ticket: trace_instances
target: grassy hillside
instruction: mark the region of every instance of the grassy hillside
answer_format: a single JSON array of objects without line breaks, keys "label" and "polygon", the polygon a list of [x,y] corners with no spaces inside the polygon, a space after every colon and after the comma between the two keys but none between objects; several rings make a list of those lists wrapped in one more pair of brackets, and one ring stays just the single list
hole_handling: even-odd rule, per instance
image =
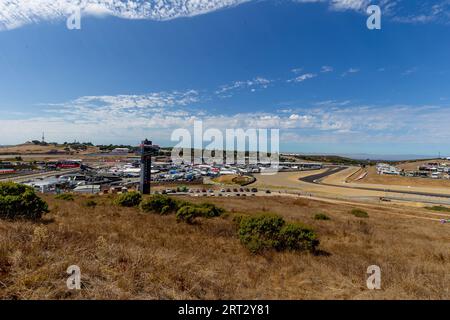
[{"label": "grassy hillside", "polygon": [[366,160],[358,160],[339,156],[331,155],[299,155],[293,156],[291,155],[287,156],[283,155],[280,159],[280,161],[285,161],[289,162],[290,161],[294,162],[299,161],[314,162],[327,163],[341,165],[367,165],[371,163],[370,161]]},{"label": "grassy hillside", "polygon": [[[433,211],[417,209],[412,213],[408,209],[364,208],[370,217],[362,219],[351,214],[352,206],[331,204],[303,199],[275,197],[260,197],[257,202],[248,199],[226,198],[207,199],[228,210],[224,216],[211,219],[200,218],[195,225],[177,222],[173,214],[164,216],[140,212],[138,208],[123,208],[112,204],[113,198],[102,196],[95,197],[75,196],[74,200],[58,200],[51,196],[44,196],[51,212],[37,222],[0,220],[0,299],[242,299],[359,299],[363,298],[392,299],[449,299],[450,242],[448,225],[442,225],[437,222],[409,218],[405,215],[433,215]],[[284,252],[268,251],[261,254],[252,254],[240,243],[232,217],[240,213],[252,215],[257,212],[272,212],[281,215],[288,221],[300,221],[314,227],[320,239],[320,252],[315,255],[305,252]],[[372,292],[366,288],[366,268],[374,263],[382,268],[382,290]],[[67,267],[74,264],[80,266],[82,275],[82,291],[70,291],[66,289]],[[313,219],[317,213],[325,214],[330,220]],[[192,202],[199,202],[205,199],[185,198]]]}]

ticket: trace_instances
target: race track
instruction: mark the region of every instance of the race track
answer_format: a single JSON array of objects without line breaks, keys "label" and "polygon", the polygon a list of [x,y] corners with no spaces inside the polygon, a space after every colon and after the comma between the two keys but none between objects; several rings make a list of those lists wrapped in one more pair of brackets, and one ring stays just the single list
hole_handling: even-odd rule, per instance
[{"label": "race track", "polygon": [[376,188],[349,186],[331,184],[320,182],[327,177],[338,173],[348,168],[349,167],[337,167],[335,168],[331,168],[326,171],[321,173],[300,178],[301,181],[308,183],[312,183],[319,184],[325,186],[329,186],[342,188],[363,190],[372,191],[376,191],[388,193],[395,193],[411,195],[430,197],[434,197],[450,199],[450,195],[446,194],[409,191],[396,190],[387,188]]}]

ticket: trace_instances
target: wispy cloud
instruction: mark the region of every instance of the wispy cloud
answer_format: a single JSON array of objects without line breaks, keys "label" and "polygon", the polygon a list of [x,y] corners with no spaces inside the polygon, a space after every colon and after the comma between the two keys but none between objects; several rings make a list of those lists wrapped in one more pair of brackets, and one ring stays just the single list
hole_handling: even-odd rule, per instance
[{"label": "wispy cloud", "polygon": [[351,74],[354,74],[360,72],[360,69],[356,68],[351,68],[349,69],[343,73],[342,72],[342,77],[345,77]]},{"label": "wispy cloud", "polygon": [[287,80],[287,82],[303,82],[310,79],[317,77],[317,74],[311,73],[306,73],[291,79]]},{"label": "wispy cloud", "polygon": [[330,3],[330,7],[335,10],[352,10],[359,11],[363,10],[369,6],[370,2],[369,0],[331,0]]},{"label": "wispy cloud", "polygon": [[416,24],[423,24],[433,22],[437,22],[448,23],[450,19],[450,0],[442,0],[437,3],[427,5],[423,5],[417,8],[416,12],[407,12],[397,11],[395,15],[392,18],[393,21],[401,23]]},{"label": "wispy cloud", "polygon": [[450,118],[450,108],[446,106],[412,106],[406,105],[378,106],[354,104],[350,101],[331,100],[318,102],[300,108],[292,107],[288,109],[269,112],[237,112],[233,114],[212,113],[197,107],[202,98],[196,91],[151,93],[143,95],[86,96],[62,103],[46,105],[45,116],[26,117],[22,115],[8,119],[0,119],[0,133],[3,143],[14,143],[28,140],[44,130],[51,139],[60,141],[79,140],[93,140],[100,143],[107,142],[128,143],[142,136],[149,136],[163,142],[168,142],[172,131],[177,128],[191,128],[194,120],[203,120],[205,128],[212,127],[221,129],[232,128],[279,128],[284,135],[298,136],[299,140],[289,141],[327,141],[351,143],[356,141],[369,143],[380,142],[389,143],[393,141],[416,143],[431,141],[438,143],[447,143],[450,138],[450,133],[447,129]]},{"label": "wispy cloud", "polygon": [[334,68],[330,66],[323,66],[322,65],[321,70],[320,72],[322,73],[326,73],[333,72],[334,70]]},{"label": "wispy cloud", "polygon": [[[129,19],[145,19],[161,21],[184,17],[190,17],[240,5],[249,2],[254,2],[258,0],[150,0],[146,1],[138,0],[0,0],[0,30],[11,30],[28,24],[46,21],[60,21],[69,16],[76,4],[83,3],[82,14],[93,16],[106,15]],[[415,5],[406,0],[381,0],[377,2],[382,8],[383,14],[389,17],[394,21],[402,23],[416,23],[439,22],[448,23],[450,16],[450,2],[446,0],[441,0],[429,5],[425,4]],[[338,11],[356,11],[364,14],[366,9],[372,2],[368,0],[290,0],[297,3],[326,3],[331,10]]]},{"label": "wispy cloud", "polygon": [[411,68],[406,70],[401,74],[404,76],[408,76],[417,72],[418,68],[417,67],[413,67]]},{"label": "wispy cloud", "polygon": [[16,28],[31,23],[37,23],[42,21],[61,20],[70,15],[74,7],[82,3],[82,13],[86,15],[109,15],[127,19],[138,19],[167,20],[182,17],[190,17],[238,5],[252,0],[151,0],[147,1],[133,0],[2,0],[0,3],[0,30],[7,30]]},{"label": "wispy cloud", "polygon": [[230,84],[222,85],[215,93],[222,97],[230,97],[234,92],[246,89],[251,90],[249,91],[254,92],[259,89],[266,89],[270,84],[275,81],[261,77],[257,77],[251,80],[241,81],[236,81]]}]

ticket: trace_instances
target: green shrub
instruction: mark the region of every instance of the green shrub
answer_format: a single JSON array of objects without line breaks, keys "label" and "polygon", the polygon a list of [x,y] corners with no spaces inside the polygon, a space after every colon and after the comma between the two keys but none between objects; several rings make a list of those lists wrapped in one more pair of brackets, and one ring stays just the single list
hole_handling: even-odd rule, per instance
[{"label": "green shrub", "polygon": [[314,219],[317,220],[330,220],[330,219],[327,215],[322,213],[317,213],[319,214],[315,214]]},{"label": "green shrub", "polygon": [[274,214],[261,214],[254,216],[240,216],[233,219],[238,225],[238,235],[242,244],[248,248],[253,253],[257,253],[267,249],[286,250],[307,250],[314,251],[319,244],[315,232],[309,228],[297,223],[286,223],[282,217]]},{"label": "green shrub", "polygon": [[224,209],[216,206],[216,205],[209,203],[203,203],[199,205],[196,206],[199,207],[201,210],[202,208],[202,216],[208,218],[217,217],[222,215],[225,211]]},{"label": "green shrub", "polygon": [[153,195],[153,196],[143,201],[140,206],[141,210],[145,212],[152,212],[162,214],[167,214],[175,212],[180,206],[181,201],[177,201],[167,196],[163,195]]},{"label": "green shrub", "polygon": [[192,223],[196,217],[203,217],[210,218],[219,216],[224,213],[225,210],[209,203],[203,203],[198,205],[185,201],[177,200],[165,195],[153,195],[153,196],[142,201],[140,207],[142,211],[157,213],[163,215],[172,213],[176,213],[177,220],[189,223]]},{"label": "green shrub", "polygon": [[426,209],[434,211],[445,212],[450,212],[450,208],[449,207],[441,206],[433,206],[431,207],[426,207]]},{"label": "green shrub", "polygon": [[319,244],[319,241],[314,231],[310,228],[299,223],[286,223],[281,229],[279,233],[279,245],[278,250],[305,250],[314,251]]},{"label": "green shrub", "polygon": [[210,203],[203,203],[199,205],[191,204],[185,204],[178,209],[176,216],[178,221],[183,221],[192,224],[196,217],[201,217],[210,218],[217,217],[223,214],[225,210],[214,205]]},{"label": "green shrub", "polygon": [[271,214],[262,214],[255,216],[244,216],[239,219],[239,225],[238,234],[241,241],[250,251],[254,253],[270,248],[275,248],[279,247],[278,234],[285,222],[281,217]]},{"label": "green shrub", "polygon": [[356,217],[363,218],[368,218],[369,216],[367,212],[363,210],[359,209],[353,209],[350,213]]},{"label": "green shrub", "polygon": [[0,183],[0,217],[12,218],[21,217],[32,219],[37,219],[41,218],[43,214],[49,212],[47,203],[37,196],[33,188],[23,185],[10,182],[5,183]]},{"label": "green shrub", "polygon": [[182,207],[177,211],[176,216],[177,220],[179,221],[183,221],[187,223],[192,224],[193,223],[195,218],[202,215],[201,209],[197,207],[189,205],[187,205]]},{"label": "green shrub", "polygon": [[63,194],[59,194],[55,196],[55,199],[69,201],[74,201],[74,197],[73,194],[65,193],[61,193]]},{"label": "green shrub", "polygon": [[131,191],[133,192],[129,192],[119,195],[120,196],[114,200],[115,204],[120,206],[127,207],[133,207],[137,206],[141,203],[142,199],[142,194],[136,191]]},{"label": "green shrub", "polygon": [[92,200],[88,200],[84,202],[84,206],[92,208],[96,207],[97,205],[96,201]]}]

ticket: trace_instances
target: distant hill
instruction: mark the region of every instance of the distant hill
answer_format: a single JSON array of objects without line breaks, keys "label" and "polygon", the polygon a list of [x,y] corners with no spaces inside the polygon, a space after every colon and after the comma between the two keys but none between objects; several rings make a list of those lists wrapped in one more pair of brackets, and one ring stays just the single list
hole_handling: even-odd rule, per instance
[{"label": "distant hill", "polygon": [[371,164],[371,161],[353,159],[345,157],[333,155],[282,155],[280,161],[307,161],[314,162],[329,163],[343,165],[367,165]]},{"label": "distant hill", "polygon": [[47,143],[27,142],[27,143],[11,146],[0,146],[0,155],[14,155],[37,154],[69,154],[77,152],[87,153],[96,152],[98,151],[98,148],[88,145],[77,143],[69,143],[63,144],[51,143]]}]

